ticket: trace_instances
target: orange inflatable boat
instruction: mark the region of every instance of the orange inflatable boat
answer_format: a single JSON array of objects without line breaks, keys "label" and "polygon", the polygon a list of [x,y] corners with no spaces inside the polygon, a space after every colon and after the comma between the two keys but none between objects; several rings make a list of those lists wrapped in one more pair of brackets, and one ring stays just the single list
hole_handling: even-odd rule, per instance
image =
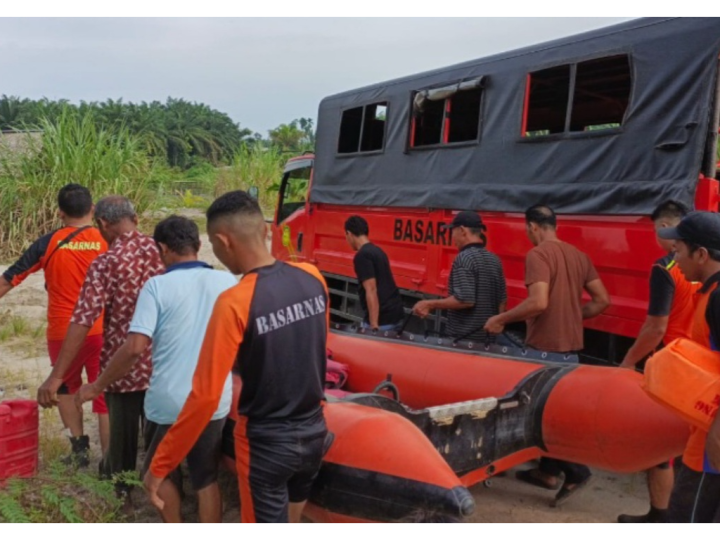
[{"label": "orange inflatable boat", "polygon": [[[317,521],[401,521],[417,511],[439,512],[461,518],[473,512],[474,504],[466,488],[521,463],[545,455],[617,472],[640,472],[681,453],[689,433],[687,425],[648,397],[641,387],[642,377],[633,371],[565,362],[528,360],[528,352],[405,334],[374,335],[347,327],[335,327],[328,340],[335,360],[349,365],[348,397],[338,400],[330,397],[325,410],[328,427],[335,435],[307,507],[306,516]],[[378,385],[392,390],[391,395],[377,394]]]},{"label": "orange inflatable boat", "polygon": [[399,391],[400,401],[406,406],[419,409],[457,402],[507,395],[531,375],[554,372],[531,397],[536,442],[546,455],[617,472],[635,472],[644,470],[682,453],[689,434],[688,425],[669,411],[649,398],[642,388],[642,376],[638,373],[620,368],[525,360],[522,350],[487,347],[467,342],[453,343],[447,340],[404,335],[373,336],[362,331],[339,327],[330,334],[329,343],[335,360],[349,365],[347,389],[351,392],[370,392],[389,375]]},{"label": "orange inflatable boat", "polygon": [[[472,496],[448,463],[436,450],[429,438],[409,420],[396,411],[405,409],[395,401],[376,395],[357,395],[347,400],[337,401],[330,397],[324,411],[329,431],[333,433],[334,440],[323,460],[323,464],[306,510],[306,515],[314,521],[336,522],[354,522],[401,521],[418,512],[440,513],[460,518],[472,514],[475,505]],[[228,468],[234,470],[234,447],[227,431],[223,450]],[[226,429],[232,429],[236,415],[236,405],[241,385],[240,379],[234,375],[233,408]],[[361,402],[370,399],[369,406]]]},{"label": "orange inflatable boat", "polygon": [[475,506],[472,496],[430,441],[413,423],[393,412],[352,402],[329,402],[325,408],[328,428],[336,437],[325,458],[305,513],[311,519],[318,522],[379,521],[391,521],[404,520],[416,513],[430,512],[451,515],[459,518],[471,515]]}]

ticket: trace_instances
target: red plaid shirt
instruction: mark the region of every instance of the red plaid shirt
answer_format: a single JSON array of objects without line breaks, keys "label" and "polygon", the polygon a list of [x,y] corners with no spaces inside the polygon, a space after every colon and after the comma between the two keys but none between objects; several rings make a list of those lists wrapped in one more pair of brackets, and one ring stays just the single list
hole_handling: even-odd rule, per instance
[{"label": "red plaid shirt", "polygon": [[[122,235],[115,240],[107,252],[97,257],[89,267],[71,322],[90,328],[105,309],[103,336],[104,341],[100,359],[100,366],[103,371],[114,354],[126,340],[130,323],[133,316],[138,295],[144,284],[152,277],[164,273],[164,268],[157,247],[153,239],[136,231],[132,231]],[[151,360],[151,347],[148,347],[135,364],[130,373],[107,388],[107,392],[130,392],[147,390],[152,369]]]}]

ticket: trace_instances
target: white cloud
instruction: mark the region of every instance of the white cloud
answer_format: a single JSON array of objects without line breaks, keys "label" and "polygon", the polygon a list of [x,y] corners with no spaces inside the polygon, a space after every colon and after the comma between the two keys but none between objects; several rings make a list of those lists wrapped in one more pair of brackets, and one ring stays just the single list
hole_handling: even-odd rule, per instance
[{"label": "white cloud", "polygon": [[301,116],[315,117],[319,101],[325,96],[360,86],[460,62],[612,24],[621,19],[485,18],[431,19],[231,19],[66,19],[0,19],[0,71],[3,80],[2,93],[33,98],[47,97],[89,101],[123,97],[126,101],[164,100],[168,95],[203,102],[227,113],[242,125],[263,133],[274,126]]}]

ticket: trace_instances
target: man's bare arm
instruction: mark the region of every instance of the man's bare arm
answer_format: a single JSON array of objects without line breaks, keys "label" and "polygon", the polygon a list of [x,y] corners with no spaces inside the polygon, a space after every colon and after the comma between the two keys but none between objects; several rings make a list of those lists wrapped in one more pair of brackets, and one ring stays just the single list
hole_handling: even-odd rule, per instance
[{"label": "man's bare arm", "polygon": [[583,319],[587,319],[595,317],[607,309],[611,305],[610,297],[604,285],[599,278],[588,283],[585,287],[591,297],[591,301],[582,307],[582,311]]},{"label": "man's bare arm", "polygon": [[0,276],[0,298],[4,297],[13,287],[11,283],[7,281],[7,280],[4,276]]},{"label": "man's bare arm", "polygon": [[106,390],[106,388],[129,373],[138,359],[151,343],[151,339],[143,334],[135,333],[129,333],[128,338],[113,356],[108,364],[96,381],[93,383],[83,385],[77,393],[75,398],[77,406],[81,406],[84,402],[92,400],[96,398]]},{"label": "man's bare arm", "polygon": [[362,285],[366,293],[366,298],[368,310],[368,321],[372,329],[379,327],[379,320],[380,306],[377,291],[377,282],[375,278],[371,278],[362,282]]},{"label": "man's bare arm", "polygon": [[64,376],[79,352],[91,328],[71,322],[57,360],[49,376],[39,388],[37,394],[37,400],[40,405],[45,408],[50,407],[58,403],[57,392],[62,384]]},{"label": "man's bare arm", "polygon": [[413,307],[413,313],[422,318],[427,317],[432,310],[448,309],[449,310],[460,310],[472,308],[475,305],[472,303],[462,302],[453,296],[446,297],[448,298],[433,300],[423,300],[416,303]]},{"label": "man's bare arm", "polygon": [[636,340],[625,356],[620,366],[626,368],[634,368],[636,364],[653,352],[662,341],[667,330],[669,318],[668,316],[647,316]]}]

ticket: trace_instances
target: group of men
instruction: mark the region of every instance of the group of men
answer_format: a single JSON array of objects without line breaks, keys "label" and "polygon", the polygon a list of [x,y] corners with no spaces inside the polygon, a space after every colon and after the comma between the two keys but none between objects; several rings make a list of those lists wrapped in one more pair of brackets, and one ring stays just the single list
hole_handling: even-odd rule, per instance
[{"label": "group of men", "polygon": [[[514,308],[507,311],[506,282],[500,258],[485,248],[486,227],[476,212],[460,211],[447,227],[459,252],[452,265],[446,298],[418,301],[411,311],[419,317],[426,317],[434,310],[447,310],[446,334],[455,339],[467,339],[489,342],[502,339],[505,326],[511,323],[524,321],[528,327],[524,347],[557,353],[576,353],[583,349],[583,319],[594,317],[603,312],[610,304],[609,296],[588,256],[556,236],[557,220],[552,208],[537,204],[526,211],[527,234],[534,246],[526,257],[526,273],[527,299]],[[399,327],[403,314],[401,300],[393,279],[388,259],[379,247],[369,243],[367,222],[359,216],[352,216],[346,223],[346,235],[351,246],[358,250],[354,260],[361,293],[361,304],[366,310],[364,325],[378,329]],[[559,490],[551,504],[558,507],[590,481],[591,473],[587,466],[543,457],[538,468],[516,473],[519,479],[541,487]],[[401,306],[394,319],[385,319],[382,328],[370,309],[387,314],[383,301]],[[582,305],[582,294],[585,289],[590,294],[591,301]],[[371,273],[367,260],[370,253],[375,271]]]},{"label": "group of men", "polygon": [[[207,233],[216,256],[231,272],[217,271],[198,259],[200,236],[196,224],[176,215],[159,222],[150,238],[137,230],[138,219],[131,202],[123,196],[104,197],[94,205],[88,189],[71,183],[58,194],[59,215],[65,227],[40,238],[0,279],[0,298],[34,271],[43,269],[49,298],[47,339],[53,370],[37,393],[41,406],[58,405],[63,422],[70,432],[72,452],[66,462],[82,467],[89,465],[89,438],[83,433],[82,404],[90,400],[99,418],[101,450],[100,474],[106,477],[135,470],[140,428],[144,425],[145,461],[142,468],[147,491],[166,522],[181,522],[182,479],[178,465],[186,458],[191,484],[198,493],[200,521],[221,521],[222,503],[217,478],[226,417],[234,409],[234,443],[243,522],[298,521],[330,441],[322,410],[330,300],[325,282],[314,265],[277,262],[266,249],[266,225],[256,200],[240,190],[219,197],[207,211]],[[411,311],[422,318],[434,310],[447,311],[446,332],[457,339],[500,340],[506,325],[524,320],[527,330],[524,347],[558,353],[577,353],[583,349],[583,319],[597,316],[610,305],[609,296],[588,256],[557,237],[557,218],[549,207],[537,204],[526,212],[527,233],[534,246],[526,256],[527,299],[508,311],[504,273],[499,258],[485,248],[485,226],[476,212],[459,212],[448,227],[459,250],[451,271],[447,299],[419,301]],[[661,246],[669,253],[652,268],[647,322],[620,367],[633,368],[662,342],[685,336],[718,351],[720,334],[720,215],[709,213],[686,213],[680,204],[667,201],[652,216]],[[694,429],[674,481],[670,465],[662,463],[648,472],[651,509],[645,516],[619,516],[619,521],[709,521],[720,519],[720,421],[716,421],[709,435]],[[369,240],[368,223],[355,215],[345,223],[346,239],[356,253],[354,260],[365,315],[363,325],[372,329],[399,329],[405,314],[387,255]],[[518,472],[518,478],[540,487],[558,490],[552,504],[560,505],[586,485],[592,474],[584,465],[544,458],[536,469]],[[237,402],[232,404],[232,372],[243,382]],[[130,486],[117,481],[118,495],[129,496]],[[583,290],[592,298],[583,305]],[[81,385],[83,368],[89,383]]]},{"label": "group of men", "polygon": [[[240,190],[220,196],[207,211],[208,234],[215,255],[231,272],[216,270],[198,259],[200,236],[196,223],[174,215],[158,223],[151,238],[137,231],[138,219],[131,201],[121,196],[104,197],[94,205],[88,189],[71,183],[58,194],[59,216],[65,227],[39,239],[0,279],[0,297],[36,270],[44,270],[49,298],[48,348],[54,368],[38,391],[38,401],[43,407],[58,405],[64,425],[70,430],[72,451],[65,461],[80,468],[89,465],[89,439],[83,432],[82,403],[92,400],[100,421],[102,459],[98,465],[101,476],[114,479],[118,495],[130,502],[130,488],[117,473],[135,472],[141,425],[146,454],[142,469],[148,494],[166,522],[181,522],[182,477],[178,466],[186,458],[190,481],[198,496],[200,522],[219,522],[222,516],[222,501],[217,482],[223,439],[233,436],[243,522],[297,522],[332,436],[328,434],[323,414],[329,298],[325,282],[314,266],[276,261],[266,248],[266,223],[256,200]],[[232,371],[244,382],[237,403],[232,404]],[[236,413],[234,435],[223,428],[232,405]],[[83,368],[89,383],[81,385]]]},{"label": "group of men", "polygon": [[[577,353],[583,350],[583,320],[598,316],[610,306],[610,298],[592,262],[587,255],[558,237],[556,216],[552,209],[542,204],[527,209],[525,216],[527,234],[534,247],[526,254],[525,271],[526,299],[510,310],[506,310],[507,298],[504,273],[499,258],[486,249],[486,228],[477,212],[461,211],[447,227],[459,252],[452,265],[446,298],[420,301],[411,309],[414,314],[426,318],[432,310],[447,310],[446,332],[450,337],[488,342],[496,340],[508,343],[502,334],[509,323],[526,322],[526,335],[522,347],[555,353]],[[720,291],[716,292],[720,279],[720,214],[707,212],[688,213],[681,204],[667,200],[651,215],[660,247],[667,253],[653,265],[650,276],[650,299],[647,317],[637,339],[619,367],[633,369],[660,346],[681,337],[692,339],[713,350],[720,350]],[[618,522],[720,522],[720,418],[709,433],[694,429],[677,469],[676,479],[670,462],[661,464],[648,471],[650,511],[641,516],[619,515]],[[360,300],[365,313],[364,326],[374,329],[398,329],[404,316],[387,255],[370,241],[367,221],[355,215],[345,223],[346,236],[351,247],[356,250],[355,266],[360,288]],[[550,505],[559,506],[589,483],[591,472],[587,466],[544,457],[537,468],[517,472],[517,478],[539,487],[558,491]],[[589,293],[590,301],[582,304],[583,291]]]}]

